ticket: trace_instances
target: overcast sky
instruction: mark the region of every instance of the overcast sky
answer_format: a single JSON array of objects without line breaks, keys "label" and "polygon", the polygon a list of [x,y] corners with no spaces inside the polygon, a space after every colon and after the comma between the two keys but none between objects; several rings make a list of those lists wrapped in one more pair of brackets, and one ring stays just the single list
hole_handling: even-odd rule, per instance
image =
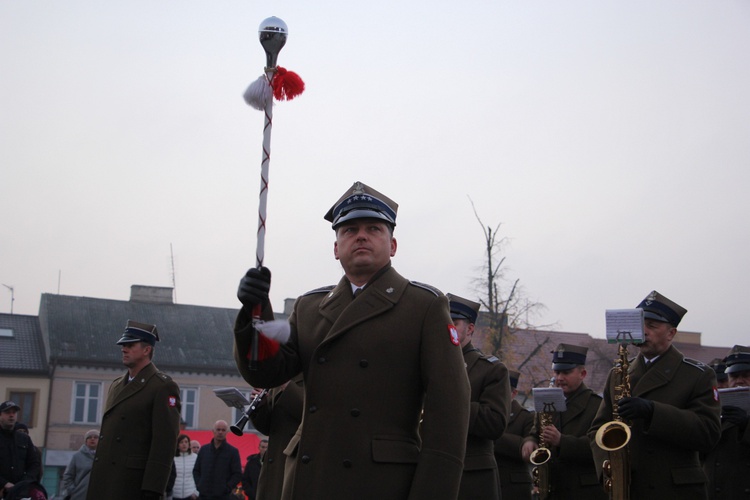
[{"label": "overcast sky", "polygon": [[[242,102],[243,90],[262,73],[266,58],[256,36],[259,23],[271,14],[283,18],[291,32],[277,64],[301,75],[308,88],[298,99],[275,106],[265,263],[273,272],[272,296],[275,308],[283,308],[283,299],[339,280],[342,273],[332,251],[334,234],[322,216],[355,180],[365,182],[399,203],[395,267],[402,275],[468,298],[477,298],[474,283],[484,258],[484,237],[468,198],[489,227],[502,223],[508,280],[519,279],[527,297],[547,307],[532,323],[604,337],[604,310],[634,307],[654,288],[689,310],[680,329],[702,332],[704,345],[748,344],[747,332],[750,159],[750,3],[745,0],[575,1],[460,1],[197,1],[3,0],[0,13],[0,283],[14,287],[14,313],[37,315],[41,292],[127,300],[132,284],[172,286],[171,246],[174,251],[177,303],[236,308],[236,282],[254,262],[263,115]],[[10,290],[1,287],[0,312],[10,312]]]}]

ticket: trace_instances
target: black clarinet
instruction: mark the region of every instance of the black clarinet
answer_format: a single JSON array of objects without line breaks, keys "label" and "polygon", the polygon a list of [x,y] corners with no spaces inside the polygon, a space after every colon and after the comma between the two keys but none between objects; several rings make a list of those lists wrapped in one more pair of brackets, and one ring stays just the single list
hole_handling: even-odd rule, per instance
[{"label": "black clarinet", "polygon": [[260,403],[267,394],[269,389],[264,389],[256,395],[242,416],[235,424],[230,427],[232,433],[238,436],[242,436],[245,427],[249,419],[251,414],[255,411]]}]

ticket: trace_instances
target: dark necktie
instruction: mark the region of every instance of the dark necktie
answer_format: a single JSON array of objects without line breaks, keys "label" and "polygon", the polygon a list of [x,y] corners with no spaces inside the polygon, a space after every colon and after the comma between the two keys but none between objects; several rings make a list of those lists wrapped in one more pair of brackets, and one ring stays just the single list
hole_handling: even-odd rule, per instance
[{"label": "dark necktie", "polygon": [[358,288],[354,291],[353,296],[353,298],[357,298],[361,293],[362,292],[362,288]]}]

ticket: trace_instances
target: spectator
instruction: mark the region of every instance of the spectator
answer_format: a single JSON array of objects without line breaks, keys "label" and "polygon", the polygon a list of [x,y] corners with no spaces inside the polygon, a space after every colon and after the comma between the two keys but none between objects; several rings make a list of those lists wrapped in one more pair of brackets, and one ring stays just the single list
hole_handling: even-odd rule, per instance
[{"label": "spectator", "polygon": [[191,440],[190,443],[190,447],[191,453],[197,455],[200,450],[201,446],[200,442],[196,440]]},{"label": "spectator", "polygon": [[256,493],[263,460],[269,443],[268,439],[260,439],[258,447],[258,453],[248,456],[242,478],[242,489],[249,500],[256,500]]},{"label": "spectator", "polygon": [[84,443],[71,459],[63,475],[63,480],[61,489],[61,493],[65,500],[85,500],[88,488],[90,475],[97,446],[99,439],[99,431],[94,429],[86,432],[85,436]]},{"label": "spectator", "polygon": [[32,483],[39,477],[41,469],[40,461],[30,437],[22,432],[15,432],[14,428],[20,407],[12,401],[5,401],[0,406],[0,492],[7,497],[17,483]]},{"label": "spectator", "polygon": [[214,424],[212,441],[200,448],[193,471],[194,480],[199,492],[199,500],[230,500],[232,492],[242,479],[242,472],[239,451],[234,447],[225,441],[228,429],[227,421],[219,420]]},{"label": "spectator", "polygon": [[177,445],[177,449],[174,460],[175,472],[175,480],[172,491],[172,500],[194,500],[198,498],[198,494],[193,475],[193,471],[196,461],[197,455],[191,452],[190,446],[191,442],[189,436],[182,434],[178,436]]},{"label": "spectator", "polygon": [[[39,460],[40,464],[40,469],[37,477],[31,479],[40,483],[43,476],[44,470],[42,458],[43,454],[41,448],[34,446],[34,450],[35,450]],[[29,431],[28,426],[24,423],[20,422],[16,422],[14,428],[16,432],[21,432],[29,436]]]}]

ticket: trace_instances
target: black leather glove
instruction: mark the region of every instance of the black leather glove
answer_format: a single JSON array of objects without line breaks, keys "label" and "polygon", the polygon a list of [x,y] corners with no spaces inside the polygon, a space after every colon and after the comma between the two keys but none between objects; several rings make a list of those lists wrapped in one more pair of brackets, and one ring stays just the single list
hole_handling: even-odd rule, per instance
[{"label": "black leather glove", "polygon": [[259,269],[255,268],[251,268],[241,280],[238,288],[237,297],[244,306],[250,309],[257,305],[266,303],[269,299],[268,293],[270,288],[271,274],[270,270],[264,266]]},{"label": "black leather glove", "polygon": [[743,433],[748,423],[748,414],[741,408],[734,406],[723,406],[721,409],[721,418],[723,422],[727,422],[736,425]]},{"label": "black leather glove", "polygon": [[638,397],[626,397],[618,400],[618,415],[627,420],[640,419],[650,420],[653,414],[654,409],[654,405],[652,401]]},{"label": "black leather glove", "polygon": [[144,500],[161,500],[163,496],[161,493],[154,492],[152,491],[142,490],[141,495],[141,499]]}]

